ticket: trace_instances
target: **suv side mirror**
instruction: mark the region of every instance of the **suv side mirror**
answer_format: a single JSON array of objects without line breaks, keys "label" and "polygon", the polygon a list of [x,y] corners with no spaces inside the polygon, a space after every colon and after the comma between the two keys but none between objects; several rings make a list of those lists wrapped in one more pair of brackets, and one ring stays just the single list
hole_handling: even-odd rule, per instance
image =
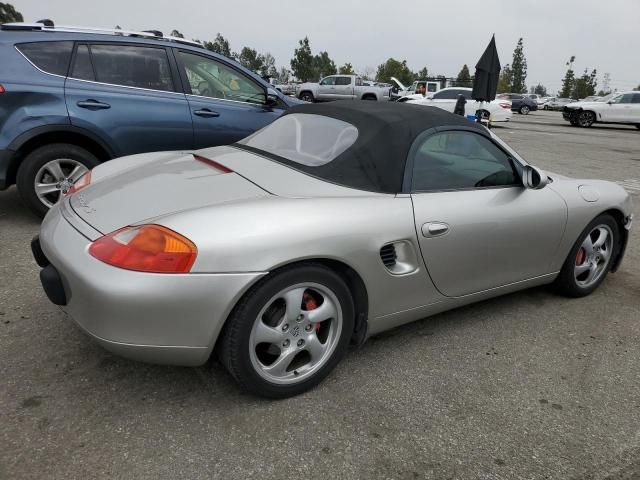
[{"label": "suv side mirror", "polygon": [[268,106],[273,106],[277,105],[279,100],[279,96],[275,89],[272,88],[268,88],[266,92],[266,96],[265,105]]},{"label": "suv side mirror", "polygon": [[529,189],[541,189],[545,187],[549,182],[548,176],[541,170],[535,167],[530,165],[526,165],[523,169],[522,181],[524,186]]}]

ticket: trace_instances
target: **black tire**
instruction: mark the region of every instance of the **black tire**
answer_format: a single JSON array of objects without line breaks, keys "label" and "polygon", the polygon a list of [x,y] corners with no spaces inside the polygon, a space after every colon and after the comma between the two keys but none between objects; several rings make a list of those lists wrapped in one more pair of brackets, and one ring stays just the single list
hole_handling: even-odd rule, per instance
[{"label": "black tire", "polygon": [[523,115],[528,115],[530,111],[530,108],[526,105],[520,106],[519,113]]},{"label": "black tire", "polygon": [[[309,263],[290,267],[286,267],[263,279],[250,289],[234,309],[225,325],[218,344],[218,355],[221,362],[243,390],[268,398],[284,398],[300,394],[319,384],[335,367],[347,351],[350,339],[354,329],[355,309],[350,290],[344,281],[336,272],[320,264]],[[250,356],[250,342],[251,332],[260,312],[272,297],[288,287],[305,282],[320,284],[334,293],[342,309],[343,321],[341,333],[333,352],[323,365],[313,375],[298,383],[282,385],[270,382],[261,376],[253,365]]]},{"label": "black tire", "polygon": [[[580,234],[568,255],[558,276],[554,282],[553,287],[557,293],[565,296],[577,298],[586,296],[590,294],[599,287],[606,277],[612,266],[615,258],[619,251],[620,239],[619,226],[613,217],[608,214],[602,214],[594,219]],[[609,227],[613,235],[612,250],[605,270],[593,284],[586,288],[579,285],[576,280],[574,273],[578,252],[587,235],[598,225],[605,225]]]},{"label": "black tire", "polygon": [[569,121],[572,126],[579,126],[577,116],[575,113],[571,113],[569,117]]},{"label": "black tire", "polygon": [[80,163],[89,169],[101,164],[97,157],[85,149],[75,145],[59,143],[57,144],[51,144],[40,147],[34,150],[23,159],[18,170],[16,182],[18,192],[22,200],[31,211],[40,217],[44,217],[49,208],[46,204],[42,202],[36,193],[35,188],[35,179],[37,173],[44,165],[53,160],[60,159],[69,159]]},{"label": "black tire", "polygon": [[636,128],[639,129],[640,129],[640,124],[635,124]]},{"label": "black tire", "polygon": [[299,99],[302,100],[306,102],[313,103],[315,102],[315,99],[312,93],[310,92],[305,91],[300,94]]},{"label": "black tire", "polygon": [[590,111],[582,111],[577,113],[577,124],[581,127],[587,128],[592,126],[595,121],[596,117],[594,113]]}]

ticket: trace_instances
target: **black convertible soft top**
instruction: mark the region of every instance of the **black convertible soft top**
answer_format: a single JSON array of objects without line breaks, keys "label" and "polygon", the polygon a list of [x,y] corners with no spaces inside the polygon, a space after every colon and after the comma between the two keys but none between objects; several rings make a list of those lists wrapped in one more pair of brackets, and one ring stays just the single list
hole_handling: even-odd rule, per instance
[{"label": "black convertible soft top", "polygon": [[331,182],[359,189],[384,193],[401,193],[405,167],[410,149],[416,137],[426,130],[436,127],[459,126],[475,129],[486,134],[484,127],[461,116],[452,114],[439,108],[392,102],[352,101],[337,101],[326,103],[297,105],[287,110],[282,117],[294,114],[311,114],[329,117],[346,122],[357,128],[358,134],[356,142],[331,161],[323,165],[305,165],[280,157],[274,159],[303,172]]}]

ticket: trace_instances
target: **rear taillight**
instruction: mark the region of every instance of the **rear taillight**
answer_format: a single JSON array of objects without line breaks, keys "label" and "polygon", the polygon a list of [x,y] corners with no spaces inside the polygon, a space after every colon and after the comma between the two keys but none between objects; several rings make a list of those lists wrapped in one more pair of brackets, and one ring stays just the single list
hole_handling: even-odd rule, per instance
[{"label": "rear taillight", "polygon": [[91,182],[91,170],[81,177],[67,190],[66,195],[71,195],[79,191],[88,186]]},{"label": "rear taillight", "polygon": [[158,273],[185,273],[189,272],[197,256],[197,248],[189,239],[165,227],[157,225],[143,225],[134,227],[126,227],[104,236],[92,243],[89,249],[89,253],[98,260],[113,266],[134,271]]},{"label": "rear taillight", "polygon": [[4,87],[0,84],[0,94],[4,93],[5,91]]},{"label": "rear taillight", "polygon": [[194,159],[198,161],[202,162],[217,169],[223,173],[233,173],[233,171],[227,167],[215,161],[199,155],[193,154]]},{"label": "rear taillight", "polygon": [[499,103],[500,107],[504,108],[505,109],[509,109],[511,108],[511,104],[509,103],[503,102],[505,103]]}]

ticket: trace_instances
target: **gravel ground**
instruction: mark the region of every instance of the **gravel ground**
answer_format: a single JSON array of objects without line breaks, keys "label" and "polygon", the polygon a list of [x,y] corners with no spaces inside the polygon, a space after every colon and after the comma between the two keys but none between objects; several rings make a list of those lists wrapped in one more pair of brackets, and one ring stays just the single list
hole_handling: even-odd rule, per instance
[{"label": "gravel ground", "polygon": [[[521,292],[431,317],[373,338],[363,348],[353,351],[321,386],[301,396],[283,401],[266,401],[242,394],[218,364],[198,369],[146,365],[117,358],[95,346],[61,311],[47,301],[38,282],[38,270],[29,253],[29,241],[38,229],[38,221],[23,208],[13,187],[0,195],[0,479],[172,478],[269,479],[295,478],[342,479],[639,479],[640,475],[640,255],[638,228],[633,232],[623,267],[588,298],[573,300],[557,297],[542,288]],[[493,130],[539,167],[570,176],[603,178],[623,183],[635,197],[635,217],[640,219],[640,132],[632,127],[570,128],[557,112],[537,112],[526,116],[516,115],[511,123]]]}]

